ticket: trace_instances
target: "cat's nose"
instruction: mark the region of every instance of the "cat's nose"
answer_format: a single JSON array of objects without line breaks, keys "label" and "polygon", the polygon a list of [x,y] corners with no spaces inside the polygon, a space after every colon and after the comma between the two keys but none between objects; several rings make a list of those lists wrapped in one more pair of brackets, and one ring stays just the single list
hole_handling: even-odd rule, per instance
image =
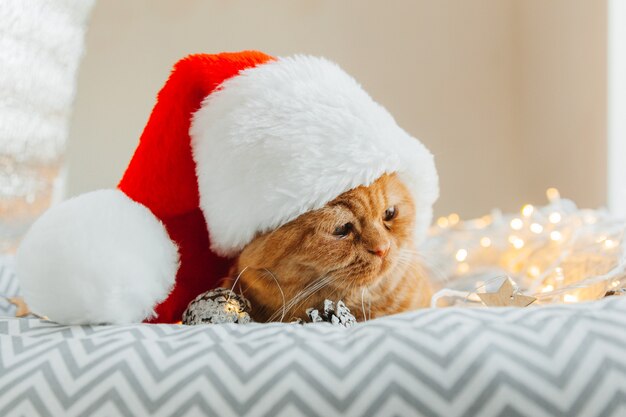
[{"label": "cat's nose", "polygon": [[381,243],[368,251],[382,258],[386,256],[390,248],[390,243],[391,242],[388,241]]}]

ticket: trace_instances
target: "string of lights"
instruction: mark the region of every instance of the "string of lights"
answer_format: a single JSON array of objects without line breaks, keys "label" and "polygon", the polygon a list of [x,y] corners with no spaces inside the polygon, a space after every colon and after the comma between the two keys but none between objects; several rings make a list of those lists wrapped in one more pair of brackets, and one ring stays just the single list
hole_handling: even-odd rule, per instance
[{"label": "string of lights", "polygon": [[626,283],[626,245],[622,244],[626,227],[626,221],[617,220],[605,210],[578,209],[572,201],[562,198],[558,190],[551,188],[546,191],[548,204],[539,208],[526,203],[517,214],[504,214],[496,209],[488,215],[473,220],[461,220],[458,214],[440,217],[430,231],[430,236],[424,248],[424,259],[436,280],[439,287],[432,300],[432,306],[483,306],[479,294],[493,291],[502,285],[505,279],[510,280],[516,293],[536,298],[535,304],[571,303],[595,300],[620,291]]}]

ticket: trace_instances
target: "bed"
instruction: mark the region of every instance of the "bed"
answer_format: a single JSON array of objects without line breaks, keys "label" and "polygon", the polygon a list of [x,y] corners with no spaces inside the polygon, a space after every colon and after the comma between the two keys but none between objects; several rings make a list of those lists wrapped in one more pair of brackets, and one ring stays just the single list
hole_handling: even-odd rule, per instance
[{"label": "bed", "polygon": [[[600,301],[563,306],[488,309],[478,308],[427,309],[365,322],[348,329],[323,323],[301,325],[293,324],[206,325],[198,326],[140,324],[125,326],[64,326],[34,318],[14,318],[15,306],[0,299],[0,416],[236,416],[367,416],[371,415],[392,416],[626,416],[626,297],[609,297]],[[11,296],[20,293],[10,258],[3,258],[0,269],[0,295]]]}]

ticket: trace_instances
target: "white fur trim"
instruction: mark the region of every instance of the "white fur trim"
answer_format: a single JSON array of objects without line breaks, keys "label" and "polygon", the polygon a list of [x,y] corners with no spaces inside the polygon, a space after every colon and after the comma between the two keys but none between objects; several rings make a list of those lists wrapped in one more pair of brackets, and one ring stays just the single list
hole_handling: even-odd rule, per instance
[{"label": "white fur trim", "polygon": [[85,194],[67,201],[50,209],[34,224],[19,247],[17,255],[17,273],[25,300],[32,310],[57,322],[66,324],[105,323],[119,324],[139,322],[152,316],[154,307],[168,295],[174,283],[179,261],[177,246],[170,239],[163,225],[146,207],[131,200],[120,190],[102,190]]},{"label": "white fur trim", "polygon": [[213,250],[224,255],[233,255],[251,241],[257,233],[272,230],[308,211],[319,208],[342,193],[360,185],[368,185],[385,173],[397,172],[412,192],[417,206],[416,240],[421,242],[432,217],[432,205],[438,196],[438,179],[432,155],[422,144],[398,126],[392,116],[363,90],[356,81],[336,65],[324,59],[306,56],[297,56],[276,60],[244,71],[224,82],[218,90],[206,97],[201,107],[194,115],[190,131],[199,182],[200,204],[207,221]]}]

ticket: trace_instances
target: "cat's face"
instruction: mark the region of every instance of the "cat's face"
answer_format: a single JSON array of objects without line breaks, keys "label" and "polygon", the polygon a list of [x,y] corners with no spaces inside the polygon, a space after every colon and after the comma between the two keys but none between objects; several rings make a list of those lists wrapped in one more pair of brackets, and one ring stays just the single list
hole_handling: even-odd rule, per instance
[{"label": "cat's face", "polygon": [[319,273],[334,277],[337,285],[372,285],[394,266],[399,249],[411,239],[415,214],[415,209],[408,192],[402,183],[393,175],[385,175],[368,187],[359,187],[343,194],[321,209],[308,214],[295,221],[305,228],[301,237],[302,246],[298,251],[299,262],[319,271]]},{"label": "cat's face", "polygon": [[[241,274],[242,288],[251,288],[255,294],[252,298],[270,301],[279,296],[289,300],[294,295],[306,288],[316,288],[334,291],[335,298],[339,298],[348,292],[364,287],[373,287],[391,273],[401,260],[403,248],[412,248],[412,241],[415,213],[415,207],[408,191],[395,174],[383,176],[368,187],[359,187],[341,195],[320,209],[306,213],[276,230],[258,237],[244,249],[238,260],[237,267],[239,272],[246,268],[257,271],[267,270],[272,275],[271,279],[259,278],[258,274]],[[283,294],[278,294],[276,283],[280,286]]]}]

